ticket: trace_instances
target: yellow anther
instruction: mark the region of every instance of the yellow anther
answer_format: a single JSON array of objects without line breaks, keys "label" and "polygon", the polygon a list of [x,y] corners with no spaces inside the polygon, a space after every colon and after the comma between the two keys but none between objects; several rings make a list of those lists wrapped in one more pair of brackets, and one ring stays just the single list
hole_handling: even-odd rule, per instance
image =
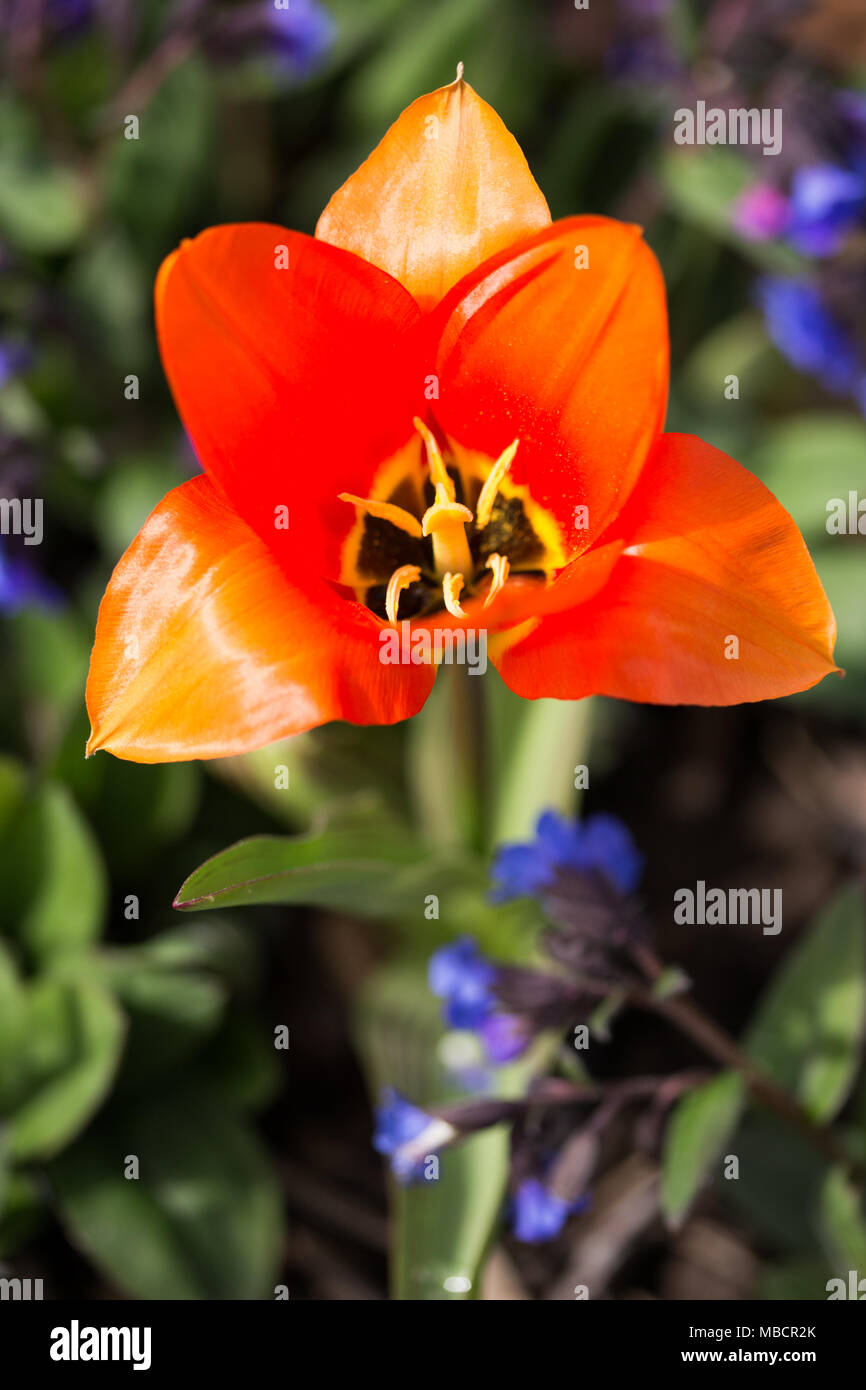
[{"label": "yellow anther", "polygon": [[371,499],[367,499],[345,492],[338,495],[340,500],[351,503],[368,514],[388,522],[414,537],[421,538],[423,533],[420,522],[411,513],[396,505]]},{"label": "yellow anther", "polygon": [[385,604],[388,620],[392,623],[397,623],[400,597],[401,593],[413,583],[420,579],[420,567],[413,565],[404,565],[393,572],[388,583]]},{"label": "yellow anther", "polygon": [[493,465],[479,495],[476,507],[476,529],[483,530],[489,522],[494,502],[500,486],[511,466],[519,444],[519,439],[515,439],[505,450]]},{"label": "yellow anther", "polygon": [[440,484],[446,490],[448,499],[453,501],[455,497],[455,489],[454,484],[447,471],[438,442],[433,434],[424,422],[418,417],[414,417],[413,424],[421,435],[426,446],[428,465],[431,479],[438,492]]},{"label": "yellow anther", "polygon": [[466,614],[459,602],[459,595],[464,586],[464,577],[462,573],[446,573],[443,578],[443,596],[445,607],[450,614],[458,618],[465,618]]},{"label": "yellow anther", "polygon": [[498,553],[493,553],[487,559],[485,567],[492,571],[492,582],[484,602],[485,609],[503,588],[510,572],[510,563],[507,557]]},{"label": "yellow anther", "polygon": [[425,537],[432,536],[434,560],[437,575],[441,576],[448,572],[462,571],[471,573],[474,567],[465,527],[473,520],[471,510],[450,498],[442,484],[436,486],[436,501],[424,514],[422,521],[422,532]]}]

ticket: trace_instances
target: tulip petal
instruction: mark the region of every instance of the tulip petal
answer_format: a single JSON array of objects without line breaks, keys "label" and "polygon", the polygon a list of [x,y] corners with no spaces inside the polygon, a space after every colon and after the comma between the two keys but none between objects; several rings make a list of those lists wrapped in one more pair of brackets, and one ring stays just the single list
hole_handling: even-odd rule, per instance
[{"label": "tulip petal", "polygon": [[519,147],[494,110],[460,79],[416,100],[399,117],[370,156],[333,196],[318,221],[316,237],[352,251],[400,280],[425,310],[436,304],[463,275],[516,240],[551,223],[548,208]]},{"label": "tulip petal", "polygon": [[835,620],[807,550],[794,522],[763,484],[728,456],[693,436],[669,434],[660,439],[626,507],[604,541],[625,546],[605,585],[586,603],[542,620],[531,632],[493,656],[506,683],[521,696],[573,699],[596,693],[649,703],[723,705],[774,698],[809,688],[836,669],[833,660]]},{"label": "tulip petal", "polygon": [[377,619],[357,603],[341,598],[324,582],[303,586],[286,575],[266,546],[235,514],[208,479],[200,476],[173,490],[153,512],[115,570],[101,606],[86,695],[92,730],[87,753],[106,748],[120,758],[146,763],[230,756],[338,718],[361,724],[394,722],[418,712],[435,678],[431,668],[380,663]]},{"label": "tulip petal", "polygon": [[[664,285],[656,259],[643,240],[640,228],[598,217],[563,220],[490,261],[455,287],[429,321],[428,331],[439,335],[436,363],[440,398],[433,406],[442,429],[459,444],[496,458],[515,437],[520,441],[510,475],[559,518],[568,552],[576,555],[594,543],[623,504],[664,421],[668,376],[668,339]],[[587,507],[588,516],[574,512],[577,506]]]},{"label": "tulip petal", "polygon": [[408,293],[393,279],[346,252],[277,226],[251,224],[213,227],[180,247],[162,266],[156,288],[157,329],[165,369],[181,415],[206,471],[267,545],[292,562],[308,555],[330,578],[339,575],[337,551],[354,520],[353,509],[337,499],[341,491],[366,496],[377,468],[408,440],[418,440],[411,421],[423,399],[423,374],[411,342],[420,312]]}]

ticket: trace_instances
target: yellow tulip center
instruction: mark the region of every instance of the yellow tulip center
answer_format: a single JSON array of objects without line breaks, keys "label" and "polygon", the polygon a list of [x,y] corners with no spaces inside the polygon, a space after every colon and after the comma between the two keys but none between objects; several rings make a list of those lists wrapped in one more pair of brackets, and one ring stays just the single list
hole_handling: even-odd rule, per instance
[{"label": "yellow tulip center", "polygon": [[461,600],[482,595],[486,608],[516,572],[546,582],[567,560],[559,527],[550,513],[532,500],[526,487],[513,483],[509,475],[520,441],[514,440],[496,460],[442,446],[427,424],[416,418],[415,425],[422,440],[426,465],[419,474],[417,442],[381,468],[371,498],[341,492],[340,498],[356,507],[356,522],[344,546],[341,578],[374,613],[390,622],[428,615],[444,609],[458,619],[466,616]]}]

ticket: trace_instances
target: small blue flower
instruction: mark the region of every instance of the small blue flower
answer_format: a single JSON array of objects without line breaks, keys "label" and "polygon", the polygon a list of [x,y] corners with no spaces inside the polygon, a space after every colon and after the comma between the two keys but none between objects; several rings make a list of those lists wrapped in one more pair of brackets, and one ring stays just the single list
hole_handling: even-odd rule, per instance
[{"label": "small blue flower", "polygon": [[424,1160],[408,1159],[400,1151],[417,1138],[434,1123],[432,1116],[413,1105],[392,1088],[385,1088],[382,1093],[380,1104],[376,1110],[376,1126],[372,1142],[375,1151],[390,1158],[392,1169],[400,1181],[407,1182],[419,1179],[423,1174]]},{"label": "small blue flower", "polygon": [[861,220],[866,209],[866,180],[860,173],[834,164],[817,164],[799,168],[793,176],[790,198],[791,215],[787,235],[791,243],[806,256],[825,257],[835,253],[851,229]]},{"label": "small blue flower", "polygon": [[0,387],[4,386],[10,379],[28,367],[32,359],[32,352],[28,345],[21,342],[5,340],[0,340]]},{"label": "small blue flower", "polygon": [[26,559],[9,552],[9,547],[0,540],[0,613],[13,615],[29,607],[58,608],[62,602],[62,595],[49,581],[42,576],[37,568]]},{"label": "small blue flower", "polygon": [[490,1062],[500,1065],[508,1063],[524,1053],[532,1037],[532,1032],[528,1021],[518,1015],[506,1013],[492,1013],[479,1024],[478,1032],[483,1042]]},{"label": "small blue flower", "polygon": [[558,871],[570,869],[580,872],[601,872],[622,894],[634,891],[643,869],[643,861],[627,828],[614,816],[598,813],[581,822],[573,821],[554,811],[547,811],[540,816],[536,825],[535,840],[529,844],[505,846],[498,853],[491,872],[494,880],[493,901],[503,901],[515,897],[536,895],[552,883]]},{"label": "small blue flower", "polygon": [[333,42],[336,30],[333,18],[314,0],[284,0],[281,5],[272,0],[267,7],[270,11],[269,32],[272,48],[278,60],[299,74],[306,74],[313,70],[324,57]]},{"label": "small blue flower", "polygon": [[766,276],[758,283],[758,295],[769,335],[781,352],[799,369],[816,377],[828,390],[839,393],[856,392],[863,387],[863,370],[854,344],[845,330],[833,317],[825,305],[817,288],[805,281]]},{"label": "small blue flower", "polygon": [[538,1178],[529,1178],[520,1183],[514,1195],[512,1209],[512,1223],[515,1236],[521,1241],[528,1243],[538,1243],[551,1239],[559,1234],[568,1216],[584,1209],[588,1204],[588,1196],[582,1196],[570,1204],[552,1192]]},{"label": "small blue flower", "polygon": [[451,1027],[461,1029],[475,1029],[494,1010],[496,1001],[491,989],[496,970],[483,956],[472,938],[463,937],[435,952],[431,957],[428,968],[428,982],[431,992],[445,1000],[444,1018]]}]

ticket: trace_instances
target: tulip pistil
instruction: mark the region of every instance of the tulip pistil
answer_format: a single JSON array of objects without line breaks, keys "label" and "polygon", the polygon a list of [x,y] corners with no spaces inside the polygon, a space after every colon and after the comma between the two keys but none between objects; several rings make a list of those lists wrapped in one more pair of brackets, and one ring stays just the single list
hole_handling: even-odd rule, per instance
[{"label": "tulip pistil", "polygon": [[520,442],[516,439],[493,461],[445,443],[418,417],[413,421],[423,443],[408,445],[384,465],[367,499],[345,491],[340,498],[356,507],[356,522],[344,547],[340,578],[370,610],[389,623],[428,616],[443,610],[458,620],[469,616],[461,601],[462,596],[483,598],[484,609],[493,604],[513,574],[545,584],[568,558],[555,518],[533,500],[525,483],[516,483],[508,476]]}]

